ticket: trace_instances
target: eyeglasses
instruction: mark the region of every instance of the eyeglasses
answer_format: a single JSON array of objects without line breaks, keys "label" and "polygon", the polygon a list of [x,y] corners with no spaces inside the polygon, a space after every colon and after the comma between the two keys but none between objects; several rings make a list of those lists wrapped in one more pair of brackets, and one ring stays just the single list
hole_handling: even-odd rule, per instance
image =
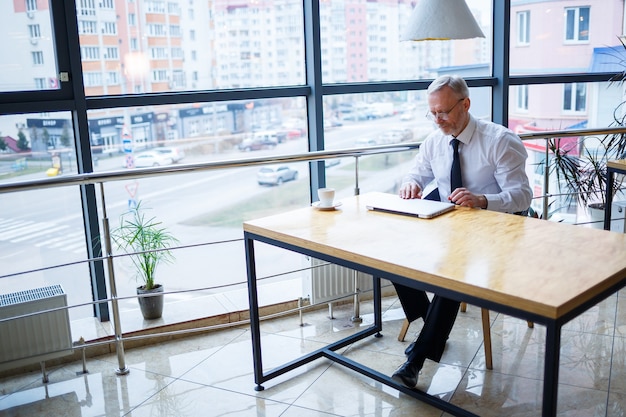
[{"label": "eyeglasses", "polygon": [[428,120],[435,122],[438,118],[444,121],[448,121],[449,115],[454,109],[461,101],[465,100],[465,98],[461,98],[448,110],[444,112],[435,112],[427,111],[427,112],[425,116]]}]

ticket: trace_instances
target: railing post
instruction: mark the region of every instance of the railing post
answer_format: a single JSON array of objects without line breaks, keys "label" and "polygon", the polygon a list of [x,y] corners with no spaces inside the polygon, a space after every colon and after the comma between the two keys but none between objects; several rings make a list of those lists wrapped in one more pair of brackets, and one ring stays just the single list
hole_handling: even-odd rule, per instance
[{"label": "railing post", "polygon": [[103,238],[105,245],[106,256],[109,279],[109,283],[111,292],[111,299],[113,320],[117,355],[119,367],[115,371],[117,375],[125,375],[129,373],[130,369],[126,366],[120,319],[115,277],[111,245],[111,240],[109,222],[107,214],[106,207],[103,182],[100,182],[100,186],[103,212]]},{"label": "railing post", "polygon": [[543,219],[548,221],[548,196],[550,185],[550,166],[549,162],[550,154],[550,138],[546,138],[546,158],[543,167]]},{"label": "railing post", "polygon": [[355,158],[355,185],[354,194],[355,196],[360,194],[359,183],[359,171],[358,167],[359,161],[359,155],[356,155]]},{"label": "railing post", "polygon": [[[362,318],[360,316],[360,302],[358,282],[358,275],[357,270],[353,271],[354,277],[354,285],[353,308],[354,308],[353,315],[351,319],[352,322],[362,322]],[[358,168],[359,158],[358,154],[355,158],[355,184],[354,195],[360,195],[359,182],[359,173]]]},{"label": "railing post", "polygon": [[358,272],[355,270],[353,270],[354,282],[354,310],[353,315],[351,319],[352,322],[357,322],[359,323],[363,321],[360,315],[360,290],[358,284]]}]

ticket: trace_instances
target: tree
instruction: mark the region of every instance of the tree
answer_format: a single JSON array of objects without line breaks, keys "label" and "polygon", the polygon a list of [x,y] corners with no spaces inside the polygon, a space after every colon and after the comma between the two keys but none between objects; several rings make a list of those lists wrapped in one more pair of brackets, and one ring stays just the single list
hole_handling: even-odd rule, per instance
[{"label": "tree", "polygon": [[43,148],[39,147],[38,143],[39,141],[39,134],[37,128],[33,126],[30,131],[30,139],[31,147],[33,151],[40,151],[47,148],[44,146]]},{"label": "tree", "polygon": [[[42,132],[43,141],[46,147],[50,147],[51,143],[50,142],[50,135],[47,129],[45,127]],[[55,146],[54,146],[55,148],[57,147]]]},{"label": "tree", "polygon": [[25,151],[29,150],[29,144],[27,138],[26,140],[26,136],[21,129],[20,129],[18,133],[18,137],[17,146],[20,150]]},{"label": "tree", "polygon": [[0,151],[6,151],[7,147],[8,147],[6,141],[5,142],[4,138],[0,137]]},{"label": "tree", "polygon": [[70,145],[70,139],[69,132],[68,123],[64,123],[60,139],[61,145],[64,147],[69,147]]}]

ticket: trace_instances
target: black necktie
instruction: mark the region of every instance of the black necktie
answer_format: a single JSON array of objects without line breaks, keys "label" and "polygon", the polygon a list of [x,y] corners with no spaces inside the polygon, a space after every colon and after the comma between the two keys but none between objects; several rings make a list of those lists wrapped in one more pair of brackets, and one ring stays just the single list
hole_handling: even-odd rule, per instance
[{"label": "black necktie", "polygon": [[451,170],[451,192],[458,188],[463,186],[460,160],[458,148],[459,143],[458,139],[454,138],[451,142],[453,149],[453,160]]}]

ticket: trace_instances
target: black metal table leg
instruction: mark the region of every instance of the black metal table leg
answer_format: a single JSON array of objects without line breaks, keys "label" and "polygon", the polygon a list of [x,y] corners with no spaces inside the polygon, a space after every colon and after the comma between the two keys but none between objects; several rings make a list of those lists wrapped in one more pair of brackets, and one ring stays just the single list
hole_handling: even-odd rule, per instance
[{"label": "black metal table leg", "polygon": [[613,195],[612,191],[614,184],[615,171],[612,167],[607,167],[607,181],[605,198],[604,217],[604,230],[610,230],[612,202]]},{"label": "black metal table leg", "polygon": [[246,258],[249,304],[251,332],[253,353],[254,373],[255,382],[258,386],[254,387],[256,391],[261,391],[265,388],[260,384],[263,382],[263,374],[260,333],[260,321],[258,305],[258,298],[256,276],[256,268],[254,252],[254,240],[245,235],[244,238]]},{"label": "black metal table leg", "polygon": [[546,325],[546,340],[544,370],[542,416],[547,417],[556,416],[557,408],[558,383],[560,356],[560,345],[561,327],[554,322]]}]

